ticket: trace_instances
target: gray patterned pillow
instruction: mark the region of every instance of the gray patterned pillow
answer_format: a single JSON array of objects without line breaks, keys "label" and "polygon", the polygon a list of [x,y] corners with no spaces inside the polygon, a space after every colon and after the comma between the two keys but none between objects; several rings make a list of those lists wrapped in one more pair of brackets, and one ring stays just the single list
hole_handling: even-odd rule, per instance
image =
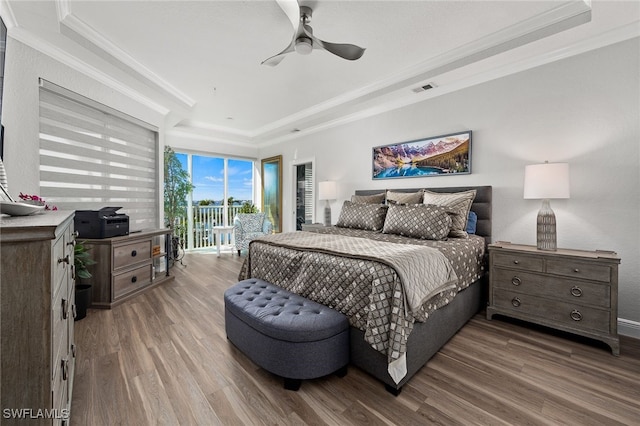
[{"label": "gray patterned pillow", "polygon": [[399,192],[387,191],[386,195],[387,203],[390,204],[418,204],[422,203],[423,196],[423,192],[419,191],[414,193],[407,193]]},{"label": "gray patterned pillow", "polygon": [[376,231],[381,230],[384,224],[388,206],[380,204],[371,204],[353,203],[345,200],[336,226],[340,227]]},{"label": "gray patterned pillow", "polygon": [[446,208],[429,205],[390,205],[388,211],[384,224],[383,233],[396,234],[409,237],[432,240],[441,240],[447,237],[450,231],[452,219],[448,213]]},{"label": "gray patterned pillow", "polygon": [[452,225],[449,237],[467,238],[466,226],[470,209],[476,194],[476,190],[472,190],[454,193],[437,193],[425,190],[423,203],[428,204],[445,207],[452,216]]},{"label": "gray patterned pillow", "polygon": [[369,195],[353,195],[351,198],[351,202],[356,203],[380,204],[385,203],[385,194],[383,191],[382,193]]}]

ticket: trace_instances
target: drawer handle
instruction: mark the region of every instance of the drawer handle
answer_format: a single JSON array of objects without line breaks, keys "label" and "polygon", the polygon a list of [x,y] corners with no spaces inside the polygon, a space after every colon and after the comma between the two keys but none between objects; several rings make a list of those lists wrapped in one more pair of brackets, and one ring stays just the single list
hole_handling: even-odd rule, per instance
[{"label": "drawer handle", "polygon": [[577,268],[576,268],[572,271],[575,273],[580,273],[580,270]]},{"label": "drawer handle", "polygon": [[519,307],[521,305],[521,301],[518,297],[514,297],[511,302],[514,307]]},{"label": "drawer handle", "polygon": [[137,252],[136,250],[132,250],[131,255],[132,257],[136,257],[137,256]]},{"label": "drawer handle", "polygon": [[71,352],[74,359],[76,356],[76,346],[77,345],[73,344],[71,346]]},{"label": "drawer handle", "polygon": [[134,276],[131,278],[131,282],[134,283],[138,282],[137,281],[137,277],[135,276]]},{"label": "drawer handle", "polygon": [[62,304],[62,317],[63,319],[67,319],[68,315],[68,302],[67,300],[63,298],[62,301],[61,306]]},{"label": "drawer handle", "polygon": [[570,315],[571,319],[575,321],[581,321],[582,319],[582,314],[577,310],[573,310]]},{"label": "drawer handle", "polygon": [[68,360],[66,359],[62,359],[61,364],[62,376],[62,378],[65,382],[68,378]]},{"label": "drawer handle", "polygon": [[519,261],[518,260],[514,260],[513,263],[517,265],[519,264]]},{"label": "drawer handle", "polygon": [[511,282],[514,286],[518,286],[522,284],[522,280],[519,277],[515,276],[514,276],[511,281]]},{"label": "drawer handle", "polygon": [[76,306],[74,303],[72,306],[72,313],[74,320],[77,316],[77,313]]},{"label": "drawer handle", "polygon": [[70,262],[69,254],[63,258],[59,258],[58,260],[58,264],[63,263],[69,264]]},{"label": "drawer handle", "polygon": [[573,286],[570,291],[571,295],[575,297],[581,297],[583,294],[583,292],[581,288],[577,286]]}]

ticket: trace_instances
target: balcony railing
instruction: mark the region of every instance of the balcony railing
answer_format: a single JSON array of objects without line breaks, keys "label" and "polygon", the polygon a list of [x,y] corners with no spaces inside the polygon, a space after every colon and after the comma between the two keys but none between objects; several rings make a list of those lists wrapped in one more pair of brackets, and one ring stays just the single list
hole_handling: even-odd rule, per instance
[{"label": "balcony railing", "polygon": [[[193,206],[192,210],[193,218],[193,224],[190,229],[188,217],[184,216],[176,218],[176,234],[179,238],[185,250],[193,249],[216,248],[216,235],[212,231],[212,227],[224,225],[224,207],[220,205],[214,206]],[[241,210],[242,206],[238,205],[228,206],[229,226],[233,225],[233,219],[237,213]],[[231,233],[221,235],[221,244],[230,244],[232,231]]]}]

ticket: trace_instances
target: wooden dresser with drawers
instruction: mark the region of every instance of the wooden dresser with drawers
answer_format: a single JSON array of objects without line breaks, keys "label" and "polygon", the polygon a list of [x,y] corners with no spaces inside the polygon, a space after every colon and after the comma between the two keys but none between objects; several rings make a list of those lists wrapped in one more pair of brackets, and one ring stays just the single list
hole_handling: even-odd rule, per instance
[{"label": "wooden dresser with drawers", "polygon": [[1,351],[1,390],[2,424],[57,425],[68,425],[73,385],[76,351],[74,339],[74,319],[75,315],[73,261],[75,237],[73,230],[73,212],[49,211],[32,216],[0,217]]},{"label": "wooden dresser with drawers", "polygon": [[[175,279],[168,273],[164,238],[173,232],[169,229],[159,229],[138,232],[123,236],[100,239],[82,239],[83,243],[91,253],[92,258],[98,263],[87,268],[93,277],[85,282],[92,284],[92,299],[91,308],[110,308],[155,286]],[[154,246],[163,248],[157,254],[153,250]],[[162,268],[155,268],[162,264]]]},{"label": "wooden dresser with drawers", "polygon": [[602,341],[609,345],[614,355],[619,355],[619,339],[617,331],[618,272],[619,258],[614,252],[559,249],[555,251],[544,251],[532,246],[499,242],[489,245],[490,261],[490,281],[489,300],[486,312],[487,320],[498,314],[531,322]]}]

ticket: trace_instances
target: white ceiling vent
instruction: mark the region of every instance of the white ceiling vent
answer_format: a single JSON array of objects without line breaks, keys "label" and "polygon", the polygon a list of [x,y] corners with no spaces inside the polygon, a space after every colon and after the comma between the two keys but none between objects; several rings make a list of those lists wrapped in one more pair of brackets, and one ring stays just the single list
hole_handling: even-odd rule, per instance
[{"label": "white ceiling vent", "polygon": [[435,88],[437,86],[433,83],[428,83],[424,85],[413,89],[412,90],[413,92],[418,93],[431,89]]}]

